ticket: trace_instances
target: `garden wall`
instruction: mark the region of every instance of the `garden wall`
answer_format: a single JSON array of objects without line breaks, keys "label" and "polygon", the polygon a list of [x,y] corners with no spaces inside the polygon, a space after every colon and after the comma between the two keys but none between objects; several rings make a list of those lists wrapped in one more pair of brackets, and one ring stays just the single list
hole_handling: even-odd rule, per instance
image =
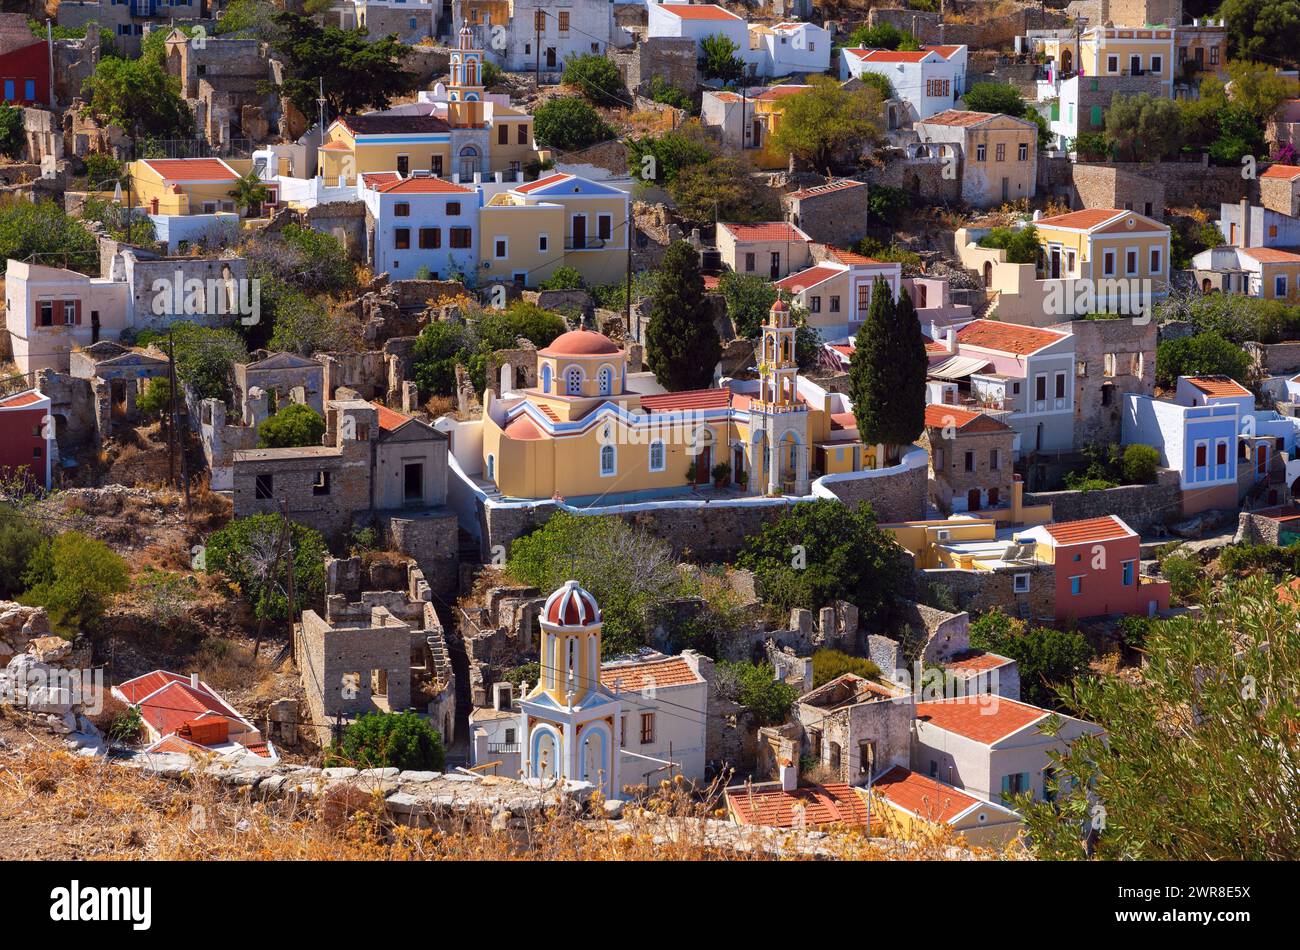
[{"label": "garden wall", "polygon": [[1053,520],[1057,522],[1079,520],[1113,514],[1125,521],[1136,532],[1145,533],[1168,522],[1180,520],[1182,516],[1182,493],[1177,472],[1170,470],[1160,470],[1155,484],[1126,486],[1092,491],[1065,491],[1025,493],[1024,504],[1028,506],[1052,504]]}]

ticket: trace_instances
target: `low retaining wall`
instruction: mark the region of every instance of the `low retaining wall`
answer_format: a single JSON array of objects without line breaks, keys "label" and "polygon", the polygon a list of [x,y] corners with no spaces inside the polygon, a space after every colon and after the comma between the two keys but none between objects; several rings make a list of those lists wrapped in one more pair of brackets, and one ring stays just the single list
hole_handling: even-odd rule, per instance
[{"label": "low retaining wall", "polygon": [[1092,491],[1064,491],[1025,493],[1024,506],[1051,504],[1055,522],[1080,520],[1112,514],[1118,516],[1137,532],[1146,533],[1156,526],[1180,520],[1182,516],[1182,493],[1176,471],[1162,469],[1155,484],[1126,486]]}]

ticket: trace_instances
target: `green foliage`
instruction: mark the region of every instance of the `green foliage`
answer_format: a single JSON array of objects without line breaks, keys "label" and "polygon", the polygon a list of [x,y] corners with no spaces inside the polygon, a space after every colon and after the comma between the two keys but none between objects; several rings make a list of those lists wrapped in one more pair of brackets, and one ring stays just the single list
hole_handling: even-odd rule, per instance
[{"label": "green foliage", "polygon": [[540,290],[570,290],[583,289],[585,282],[581,273],[574,268],[566,265],[562,265],[554,270],[549,277],[538,285]]},{"label": "green foliage", "polygon": [[108,727],[106,734],[109,743],[128,744],[138,741],[144,733],[144,725],[142,715],[138,706],[127,706],[114,717]]},{"label": "green foliage", "polygon": [[870,187],[867,201],[868,221],[873,218],[886,225],[898,225],[911,205],[911,197],[905,190],[884,185],[875,185]]},{"label": "green foliage", "polygon": [[194,120],[189,108],[180,95],[179,79],[167,74],[160,60],[144,56],[133,60],[110,57],[100,59],[93,74],[85,79],[81,93],[86,103],[82,113],[103,124],[116,123],[130,134],[138,136],[145,133],[154,138],[190,138],[194,133]]},{"label": "green foliage", "polygon": [[973,648],[989,651],[1016,660],[1020,679],[1022,700],[1031,704],[1052,708],[1060,708],[1056,687],[1076,679],[1086,672],[1093,655],[1092,649],[1080,634],[1039,627],[1029,627],[1022,621],[1010,617],[996,608],[980,616],[970,627],[970,643]]},{"label": "green foliage", "polygon": [[446,321],[434,321],[424,327],[417,339],[413,349],[413,361],[414,377],[422,393],[445,396],[453,395],[456,390],[456,367],[459,354],[468,347],[469,333],[465,325]]},{"label": "green foliage", "polygon": [[1239,576],[1263,570],[1279,580],[1295,576],[1300,565],[1300,542],[1283,547],[1267,544],[1235,544],[1225,547],[1219,554],[1219,567],[1225,574]]},{"label": "green foliage", "polygon": [[856,160],[864,147],[878,140],[884,131],[881,92],[872,84],[852,91],[845,89],[835,80],[825,76],[810,76],[808,90],[782,99],[779,104],[781,121],[773,140],[775,146],[823,170],[836,160]]},{"label": "green foliage", "polygon": [[135,576],[132,583],[135,602],[144,609],[149,617],[160,626],[173,624],[185,616],[191,608],[194,599],[195,583],[192,577],[181,573],[149,568]]},{"label": "green foliage", "polygon": [[302,403],[291,403],[264,420],[258,428],[258,446],[264,448],[279,448],[321,445],[326,426],[325,419],[310,406]]},{"label": "green foliage", "polygon": [[46,543],[46,539],[36,526],[15,507],[4,503],[0,503],[0,600],[12,600],[25,589],[23,579],[35,554]]},{"label": "green foliage", "polygon": [[334,236],[297,224],[289,224],[277,232],[259,232],[244,249],[250,264],[250,274],[263,280],[276,279],[308,294],[338,294],[357,288],[356,268],[348,256],[345,246]]},{"label": "green foliage", "polygon": [[886,21],[873,26],[864,25],[850,35],[850,45],[855,48],[864,48],[894,50],[914,50],[919,47],[915,39],[910,33],[901,30]]},{"label": "green foliage", "polygon": [[1179,106],[1186,141],[1192,146],[1207,147],[1216,162],[1236,164],[1245,153],[1261,157],[1266,154],[1264,130],[1283,100],[1298,95],[1295,78],[1281,77],[1271,65],[1240,60],[1227,64],[1231,89],[1217,76],[1207,76],[1201,81],[1198,98],[1181,100]]},{"label": "green foliage", "polygon": [[[248,362],[248,353],[242,340],[234,331],[222,328],[209,328],[186,322],[176,322],[171,328],[175,346],[176,374],[198,399],[219,398],[228,401],[233,388],[234,376],[233,365]],[[136,338],[141,346],[153,341],[167,352],[167,334],[142,334]]]},{"label": "green foliage", "polygon": [[689,113],[697,111],[691,93],[676,86],[660,75],[656,75],[651,78],[649,90],[650,97],[653,101],[681,109]]},{"label": "green foliage", "polygon": [[881,73],[865,72],[858,78],[864,85],[874,88],[878,93],[882,101],[896,97],[896,91],[888,77]]},{"label": "green foliage", "polygon": [[650,632],[646,620],[648,612],[686,592],[671,548],[642,529],[630,526],[617,517],[575,515],[564,511],[556,513],[545,525],[511,544],[507,566],[511,576],[547,592],[561,587],[568,579],[576,580],[596,598],[603,615],[602,650],[606,658],[622,655],[648,642]]},{"label": "green foliage", "polygon": [[102,542],[75,531],[66,531],[43,543],[32,552],[24,578],[28,588],[20,599],[21,603],[45,606],[53,627],[63,634],[74,635],[99,618],[111,601],[113,594],[125,592],[129,586],[129,572],[125,561]]},{"label": "green foliage", "polygon": [[752,177],[750,167],[740,159],[729,157],[717,157],[701,164],[692,164],[680,169],[668,189],[680,216],[690,223],[701,225],[723,221],[743,223],[772,219],[778,212],[778,202]]},{"label": "green foliage", "polygon": [[314,352],[347,349],[350,336],[344,324],[334,318],[319,300],[300,290],[298,286],[274,277],[263,278],[260,293],[261,320],[245,331],[264,331],[269,324],[271,333],[266,345],[268,349],[308,356]]},{"label": "green foliage", "polygon": [[[276,554],[284,527],[284,518],[277,512],[237,518],[209,536],[206,547],[206,570],[210,573],[221,573],[253,609],[256,617],[281,621],[289,619],[287,594],[288,560],[283,551],[277,562]],[[320,532],[292,520],[289,524],[293,556],[296,611],[310,608],[322,602],[325,581],[324,566],[325,544]]]},{"label": "green foliage", "polygon": [[34,202],[24,199],[0,201],[0,257],[6,260],[25,260],[34,255],[36,262],[51,266],[64,266],[65,258],[68,267],[86,273],[99,274],[98,252],[95,238],[82,222],[66,213],[59,205],[45,198]]},{"label": "green foliage", "polygon": [[618,67],[611,59],[599,54],[592,53],[568,58],[565,62],[561,80],[563,84],[578,88],[587,99],[597,106],[618,106],[626,103],[627,99]]},{"label": "green foliage", "polygon": [[1124,479],[1128,484],[1150,484],[1155,481],[1160,462],[1160,453],[1152,446],[1134,443],[1124,449],[1121,466]]},{"label": "green foliage", "polygon": [[[1223,338],[1239,346],[1248,341],[1273,343],[1300,337],[1300,307],[1289,305],[1280,300],[1258,298],[1237,294],[1197,293],[1172,295],[1156,307],[1157,322],[1185,321],[1194,325],[1199,332],[1213,331]],[[1204,238],[1215,246],[1222,244],[1222,238],[1213,226],[1206,224]]]},{"label": "green foliage", "polygon": [[1249,379],[1250,357],[1243,349],[1212,330],[1189,337],[1162,341],[1157,347],[1155,376],[1157,384],[1165,388],[1174,386],[1179,376],[1202,376],[1225,375],[1245,384]]},{"label": "green foliage", "polygon": [[849,393],[862,441],[869,445],[906,446],[919,436],[924,426],[926,372],[928,365],[923,332],[909,293],[904,288],[895,304],[890,286],[881,278],[876,278],[866,319],[858,330],[849,370]]},{"label": "green foliage", "polygon": [[699,122],[692,120],[678,128],[657,136],[645,136],[628,142],[628,165],[630,174],[644,181],[651,181],[665,185],[673,183],[680,172],[690,166],[708,163],[719,154],[717,144]]},{"label": "green foliage", "polygon": [[327,766],[344,766],[360,768],[393,768],[416,771],[442,771],[445,767],[446,755],[441,735],[426,719],[410,711],[396,713],[365,713],[345,728],[341,742],[332,746],[327,757]]},{"label": "green foliage", "polygon": [[1201,564],[1190,557],[1180,554],[1172,554],[1160,560],[1159,565],[1161,574],[1170,584],[1172,598],[1175,603],[1184,605],[1200,599],[1203,578]]},{"label": "green foliage", "polygon": [[1218,12],[1227,27],[1230,57],[1236,59],[1258,59],[1270,62],[1295,64],[1296,60],[1295,37],[1300,34],[1300,7],[1292,0],[1224,0]]},{"label": "green foliage", "polygon": [[717,674],[717,688],[724,697],[753,711],[760,725],[779,725],[783,723],[798,696],[797,688],[774,678],[773,668],[768,663],[735,662],[721,661],[714,666]]},{"label": "green foliage", "polygon": [[1037,263],[1040,252],[1036,227],[1031,224],[1023,228],[995,227],[977,241],[980,247],[1005,249],[1008,262],[1020,264]]},{"label": "green foliage", "polygon": [[234,201],[236,208],[242,213],[246,215],[256,206],[266,202],[270,197],[271,193],[254,171],[250,171],[237,179],[234,188],[228,194]]},{"label": "green foliage", "polygon": [[18,158],[24,148],[25,140],[23,116],[21,109],[4,102],[0,104],[0,153],[12,159]]},{"label": "green foliage", "polygon": [[146,418],[161,418],[170,413],[172,402],[172,394],[170,381],[165,375],[150,379],[144,391],[136,400],[136,409]]},{"label": "green foliage", "polygon": [[117,181],[122,179],[126,170],[125,165],[110,154],[95,152],[86,156],[84,160],[86,179],[90,187],[101,187],[111,181]]},{"label": "green foliage", "polygon": [[812,657],[813,669],[813,687],[818,687],[846,673],[851,673],[869,680],[878,680],[882,674],[880,668],[870,659],[853,656],[834,649],[823,648],[814,652]]},{"label": "green foliage", "polygon": [[289,12],[279,12],[273,18],[275,34],[272,46],[285,57],[284,79],[277,91],[286,96],[304,115],[315,116],[321,80],[329,115],[349,114],[368,109],[385,109],[392,99],[413,92],[420,84],[418,76],[406,70],[404,64],[411,50],[392,35],[373,41],[366,30],[342,29],[318,24],[312,18]]},{"label": "green foliage", "polygon": [[1077,136],[1068,146],[1067,151],[1074,151],[1080,161],[1109,161],[1111,157],[1111,144],[1104,132],[1080,132]]},{"label": "green foliage", "polygon": [[1019,118],[1025,114],[1027,107],[1017,88],[1007,83],[986,81],[974,83],[962,96],[967,110],[978,112],[999,113]]},{"label": "green foliage", "polygon": [[495,63],[490,60],[484,60],[482,66],[481,81],[484,87],[489,90],[499,85],[502,81],[504,74],[503,70]]},{"label": "green foliage", "polygon": [[865,502],[854,509],[832,499],[798,503],[748,537],[736,563],[754,572],[759,593],[765,601],[783,610],[799,607],[815,610],[844,599],[856,605],[864,618],[884,614],[904,582],[909,569],[906,556],[891,535],[878,529],[874,511]]},{"label": "green foliage", "polygon": [[582,99],[570,97],[547,100],[533,111],[534,121],[534,138],[538,144],[566,151],[578,150],[615,137],[615,132],[589,103]]},{"label": "green foliage", "polygon": [[744,62],[736,54],[740,48],[728,38],[720,34],[714,34],[701,39],[699,43],[701,54],[699,65],[700,72],[706,78],[715,78],[727,83],[740,82],[744,73]]},{"label": "green foliage", "polygon": [[746,338],[757,338],[763,323],[768,319],[771,309],[777,298],[777,291],[769,281],[757,275],[727,271],[720,277],[718,288],[727,304],[727,309],[738,336]]},{"label": "green foliage", "polygon": [[712,310],[705,298],[697,251],[688,242],[678,241],[669,247],[662,262],[657,289],[652,299],[649,324],[646,333],[646,363],[661,384],[671,392],[704,388],[709,385],[721,356],[721,342],[712,318]]},{"label": "green foliage", "polygon": [[213,32],[218,35],[231,35],[242,34],[268,40],[274,35],[275,29],[274,19],[279,9],[269,0],[232,0],[222,11]]},{"label": "green foliage", "polygon": [[1127,96],[1116,93],[1105,115],[1106,138],[1111,142],[1120,160],[1133,161],[1158,159],[1176,154],[1183,142],[1183,130],[1179,106],[1171,99],[1146,93]]},{"label": "green foliage", "polygon": [[1073,739],[1065,752],[1051,756],[1063,792],[1052,802],[1032,802],[1023,811],[1031,847],[1039,859],[1084,859],[1081,832],[1105,815],[1095,848],[1095,859],[1125,861],[1270,861],[1300,853],[1300,805],[1288,783],[1276,778],[1290,773],[1299,703],[1294,685],[1300,673],[1300,618],[1294,605],[1278,603],[1268,583],[1250,582],[1205,606],[1204,614],[1179,617],[1152,625],[1146,640],[1146,658],[1140,679],[1112,676],[1079,679],[1065,692],[1064,699],[1083,718],[1100,726],[1101,735]]},{"label": "green foliage", "polygon": [[905,267],[921,268],[921,256],[895,243],[886,245],[878,239],[868,236],[863,238],[855,244],[853,249],[858,253],[880,261],[901,263]]},{"label": "green foliage", "polygon": [[534,686],[539,682],[541,675],[541,662],[527,662],[508,671],[503,675],[502,680],[511,683],[514,687],[516,696],[521,694],[523,684],[527,683],[530,688]]}]

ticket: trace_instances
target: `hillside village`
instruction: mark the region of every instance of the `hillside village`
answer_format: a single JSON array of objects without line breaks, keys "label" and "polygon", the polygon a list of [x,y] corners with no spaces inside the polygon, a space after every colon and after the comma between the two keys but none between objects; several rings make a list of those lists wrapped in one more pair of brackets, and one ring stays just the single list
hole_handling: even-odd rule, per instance
[{"label": "hillside village", "polygon": [[[27,0],[0,11],[0,252],[5,260],[0,360],[0,799],[52,828],[42,845],[0,807],[0,857],[66,857],[137,788],[149,817],[104,857],[191,857],[160,819],[188,795],[255,836],[212,830],[208,854],[244,858],[822,858],[1252,860],[1300,857],[1294,797],[1272,786],[1294,770],[1300,581],[1300,116],[1295,0],[1271,0],[1273,20],[1242,0],[888,0],[884,3],[462,0]],[[1221,808],[1231,775],[1263,787]]]}]

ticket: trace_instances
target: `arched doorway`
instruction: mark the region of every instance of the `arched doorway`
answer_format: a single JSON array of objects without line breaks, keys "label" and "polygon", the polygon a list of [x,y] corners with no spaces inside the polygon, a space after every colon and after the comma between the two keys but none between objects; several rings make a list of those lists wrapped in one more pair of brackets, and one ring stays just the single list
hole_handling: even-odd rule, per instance
[{"label": "arched doorway", "polygon": [[1211,293],[1213,286],[1210,278],[1207,277],[1202,280],[1201,287],[1202,293],[1207,294]]},{"label": "arched doorway", "polygon": [[461,149],[459,153],[460,163],[459,173],[462,180],[472,179],[474,175],[480,171],[480,158],[478,150],[474,146],[468,145]]},{"label": "arched doorway", "polygon": [[1072,72],[1073,58],[1072,50],[1067,48],[1062,51],[1061,64],[1061,70],[1063,75],[1068,75]]},{"label": "arched doorway", "polygon": [[968,491],[967,502],[968,511],[977,511],[981,508],[980,500],[981,496],[979,488],[973,488]]},{"label": "arched doorway", "polygon": [[992,261],[986,261],[983,265],[983,284],[985,288],[991,287],[992,279]]}]

